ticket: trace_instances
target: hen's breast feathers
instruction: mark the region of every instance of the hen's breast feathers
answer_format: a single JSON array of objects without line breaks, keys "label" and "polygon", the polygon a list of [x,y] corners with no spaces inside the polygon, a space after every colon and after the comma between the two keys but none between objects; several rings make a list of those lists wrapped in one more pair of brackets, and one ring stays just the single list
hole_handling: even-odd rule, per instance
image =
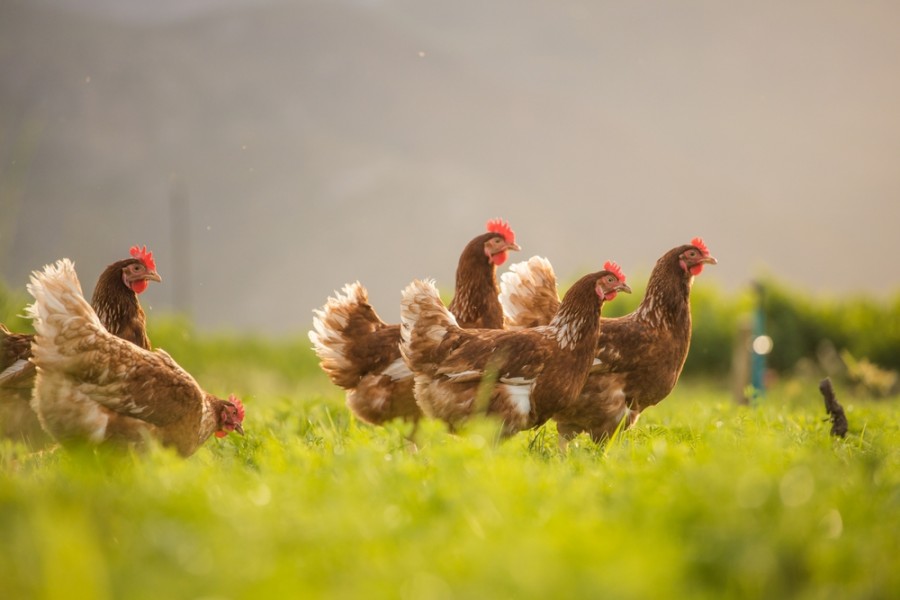
[{"label": "hen's breast feathers", "polygon": [[466,328],[478,328],[501,329],[504,324],[503,310],[499,298],[499,289],[496,276],[496,267],[492,261],[486,259],[484,248],[486,240],[494,234],[488,233],[473,238],[461,252],[455,276],[455,293],[447,309],[455,316],[459,326]]},{"label": "hen's breast feathers", "polygon": [[591,373],[613,372],[632,369],[641,359],[641,354],[644,350],[646,345],[654,336],[653,331],[645,325],[634,319],[632,314],[623,317],[609,318],[601,318],[600,332],[594,362]]},{"label": "hen's breast feathers", "polygon": [[124,284],[122,278],[122,268],[135,259],[125,259],[111,264],[100,274],[91,299],[91,304],[104,327],[111,333],[145,349],[151,349],[151,344],[146,332],[146,317],[135,291]]}]

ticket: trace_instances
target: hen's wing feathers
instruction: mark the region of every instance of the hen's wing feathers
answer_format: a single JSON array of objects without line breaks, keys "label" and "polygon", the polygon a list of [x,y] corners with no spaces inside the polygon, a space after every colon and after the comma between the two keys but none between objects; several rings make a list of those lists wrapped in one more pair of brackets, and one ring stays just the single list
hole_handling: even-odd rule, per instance
[{"label": "hen's wing feathers", "polygon": [[89,346],[79,344],[83,351],[68,357],[64,368],[81,385],[90,390],[92,399],[110,410],[160,426],[164,426],[177,421],[200,404],[203,394],[195,380],[186,372],[163,350],[148,351],[110,334],[101,328],[92,332],[94,343]]},{"label": "hen's wing feathers", "polygon": [[10,365],[0,373],[0,388],[18,389],[19,388],[28,388],[32,387],[36,369],[35,365],[26,359],[20,359]]},{"label": "hen's wing feathers", "polygon": [[532,330],[524,332],[510,332],[502,330],[465,330],[457,329],[450,334],[455,336],[455,340],[445,340],[444,344],[448,344],[448,351],[442,357],[435,374],[457,381],[470,381],[482,379],[486,374],[495,373],[501,378],[532,380],[542,371],[549,348],[540,332]]},{"label": "hen's wing feathers", "polygon": [[0,370],[4,370],[20,359],[27,359],[31,354],[30,346],[34,335],[28,334],[13,333],[4,325],[0,322]]},{"label": "hen's wing feathers", "polygon": [[31,343],[34,335],[14,333],[0,323],[0,387],[17,388],[23,386],[30,386],[35,374],[35,366],[27,360],[31,355]]}]

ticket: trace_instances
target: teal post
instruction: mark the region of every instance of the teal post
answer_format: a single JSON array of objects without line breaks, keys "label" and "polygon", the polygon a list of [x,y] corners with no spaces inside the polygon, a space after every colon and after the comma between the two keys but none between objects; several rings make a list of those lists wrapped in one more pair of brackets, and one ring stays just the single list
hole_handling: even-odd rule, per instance
[{"label": "teal post", "polygon": [[765,309],[764,286],[759,282],[754,282],[754,287],[756,294],[756,307],[753,322],[753,342],[751,350],[751,383],[755,399],[765,395],[765,382],[764,378],[766,367],[766,360],[765,353],[759,351],[757,340],[765,335]]}]

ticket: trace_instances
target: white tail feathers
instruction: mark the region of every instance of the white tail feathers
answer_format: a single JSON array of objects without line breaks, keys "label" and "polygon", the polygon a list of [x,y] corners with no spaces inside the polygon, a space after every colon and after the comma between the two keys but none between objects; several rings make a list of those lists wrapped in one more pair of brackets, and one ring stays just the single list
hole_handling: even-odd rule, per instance
[{"label": "white tail feathers", "polygon": [[350,314],[361,304],[367,302],[367,292],[360,282],[356,281],[345,285],[342,289],[343,293],[335,292],[334,297],[329,297],[322,309],[314,310],[313,329],[308,332],[308,337],[313,344],[315,352],[320,359],[323,370],[328,374],[349,368],[349,361],[345,353],[345,347],[349,341],[343,332],[349,322]]},{"label": "white tail feathers", "polygon": [[443,340],[450,328],[458,327],[457,318],[443,305],[433,279],[427,280],[415,280],[404,289],[401,300],[401,353],[412,365],[415,361],[413,356],[427,350],[431,346],[435,346]]},{"label": "white tail feathers", "polygon": [[106,331],[90,304],[85,300],[73,263],[68,259],[62,259],[53,264],[45,266],[42,271],[34,271],[26,288],[35,301],[26,308],[27,315],[32,318],[36,334],[32,344],[32,351],[36,365],[41,366],[76,355],[80,340],[87,336],[104,335]]},{"label": "white tail feathers", "polygon": [[26,308],[28,316],[32,318],[37,335],[44,337],[54,336],[67,327],[74,318],[103,328],[92,306],[85,299],[72,261],[64,258],[51,265],[46,265],[42,271],[34,271],[26,288],[36,301]]},{"label": "white tail feathers", "polygon": [[533,256],[528,261],[512,264],[507,272],[502,274],[500,285],[500,300],[507,322],[507,328],[513,330],[549,324],[558,309],[559,301],[556,276],[548,259],[538,256]]}]

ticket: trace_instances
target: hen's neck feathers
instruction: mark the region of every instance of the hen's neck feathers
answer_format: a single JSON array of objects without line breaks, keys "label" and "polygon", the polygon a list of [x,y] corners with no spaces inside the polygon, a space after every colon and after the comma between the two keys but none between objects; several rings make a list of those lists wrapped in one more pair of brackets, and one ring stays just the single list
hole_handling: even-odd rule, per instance
[{"label": "hen's neck feathers", "polygon": [[220,429],[221,414],[225,407],[228,403],[208,393],[204,393],[202,411],[199,427],[197,432],[199,444],[202,444],[216,432]]},{"label": "hen's neck feathers", "polygon": [[454,296],[448,308],[453,313],[461,327],[466,328],[476,325],[482,328],[498,329],[503,327],[503,314],[499,299],[499,285],[496,278],[496,268],[484,253],[485,242],[495,234],[488,233],[475,238],[466,246],[461,254],[456,273],[456,283]]},{"label": "hen's neck feathers", "polygon": [[645,296],[640,305],[634,313],[636,318],[643,320],[657,327],[673,328],[686,326],[690,330],[690,292],[694,277],[686,272],[679,264],[679,255],[691,246],[682,246],[669,251],[658,260],[649,279]]},{"label": "hen's neck feathers", "polygon": [[596,292],[596,283],[600,276],[598,272],[583,277],[570,287],[564,297],[556,314],[551,321],[549,327],[555,330],[557,342],[562,350],[568,350],[583,346],[593,349],[599,336],[600,318],[600,311],[602,304],[602,300]]},{"label": "hen's neck feathers", "polygon": [[122,269],[136,259],[126,259],[109,265],[99,277],[93,293],[91,303],[100,320],[110,333],[127,340],[145,349],[150,349],[150,344],[146,334],[145,323],[145,316],[135,292],[125,285],[122,275]]}]

